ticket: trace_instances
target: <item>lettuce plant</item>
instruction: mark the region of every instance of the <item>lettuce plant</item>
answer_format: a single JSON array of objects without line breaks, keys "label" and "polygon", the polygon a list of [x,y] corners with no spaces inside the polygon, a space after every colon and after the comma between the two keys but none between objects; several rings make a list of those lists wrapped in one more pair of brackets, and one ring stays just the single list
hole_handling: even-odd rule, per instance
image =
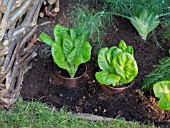
[{"label": "lettuce plant", "polygon": [[129,20],[130,20],[130,21],[137,31],[139,35],[140,35],[143,40],[147,40],[146,39],[149,33],[157,27],[160,23],[159,19],[158,21],[159,16],[153,13],[149,13],[149,11],[148,10],[144,10],[138,15],[130,16],[126,16],[121,14],[115,13],[114,14],[118,16],[121,16]]},{"label": "lettuce plant", "polygon": [[133,56],[134,51],[132,46],[126,46],[126,43],[122,40],[121,40],[118,46],[119,47],[113,46],[110,48],[103,48],[99,51],[98,58],[98,62],[99,68],[103,71],[97,72],[96,72],[95,76],[98,82],[102,84],[108,85],[117,86],[124,84],[126,84],[130,82],[135,78],[138,73],[138,69],[137,64]]},{"label": "lettuce plant", "polygon": [[[169,0],[122,0],[103,0],[101,1],[106,2],[107,7],[111,10],[110,14],[112,14],[123,17],[123,18],[127,18],[132,24],[138,32],[142,39],[146,40],[147,37],[149,33],[153,30],[161,23],[161,24],[169,21],[170,11],[169,7],[170,3]],[[104,13],[107,14],[107,13],[108,12]]]},{"label": "lettuce plant", "polygon": [[90,44],[87,40],[88,36],[88,34],[86,31],[80,32],[79,33],[76,29],[72,29],[64,27],[58,24],[54,27],[53,32],[54,35],[55,39],[54,41],[49,35],[45,34],[44,33],[40,34],[40,39],[46,44],[51,46],[51,50],[53,59],[55,64],[56,64],[61,68],[67,70],[70,75],[71,78],[73,78],[77,70],[79,65],[86,62],[90,60],[91,54],[91,50],[92,48]]},{"label": "lettuce plant", "polygon": [[139,34],[143,40],[146,40],[147,36],[149,33],[150,32],[153,30],[159,25],[160,21],[158,21],[158,15],[153,14],[155,13],[150,13],[146,10],[142,11],[144,12],[141,12],[139,16],[128,17],[130,18],[129,19],[134,27],[135,27]]},{"label": "lettuce plant", "polygon": [[166,80],[168,81],[160,81],[154,84],[153,89],[155,96],[160,99],[158,103],[158,105],[161,109],[166,110],[170,110],[170,81]]}]

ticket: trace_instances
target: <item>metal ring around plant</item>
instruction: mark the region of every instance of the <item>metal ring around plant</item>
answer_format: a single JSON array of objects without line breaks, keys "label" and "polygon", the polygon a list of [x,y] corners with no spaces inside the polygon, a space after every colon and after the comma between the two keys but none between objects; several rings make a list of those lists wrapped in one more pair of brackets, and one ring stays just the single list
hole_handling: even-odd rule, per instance
[{"label": "metal ring around plant", "polygon": [[63,86],[70,88],[74,88],[79,87],[81,82],[82,82],[86,75],[85,75],[87,71],[87,65],[85,64],[83,64],[83,67],[85,67],[85,71],[82,75],[78,77],[72,78],[65,77],[63,76],[59,73],[56,65],[54,65],[54,72],[56,76],[59,83],[62,84],[63,84]]}]

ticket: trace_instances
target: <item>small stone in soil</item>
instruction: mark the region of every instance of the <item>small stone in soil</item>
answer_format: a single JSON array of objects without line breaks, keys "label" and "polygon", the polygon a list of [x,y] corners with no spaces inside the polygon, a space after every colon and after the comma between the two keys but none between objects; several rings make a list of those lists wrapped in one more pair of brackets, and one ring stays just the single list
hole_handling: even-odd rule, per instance
[{"label": "small stone in soil", "polygon": [[88,84],[91,84],[93,82],[89,81],[88,80]]},{"label": "small stone in soil", "polygon": [[107,110],[105,109],[104,108],[103,113],[106,113]]}]

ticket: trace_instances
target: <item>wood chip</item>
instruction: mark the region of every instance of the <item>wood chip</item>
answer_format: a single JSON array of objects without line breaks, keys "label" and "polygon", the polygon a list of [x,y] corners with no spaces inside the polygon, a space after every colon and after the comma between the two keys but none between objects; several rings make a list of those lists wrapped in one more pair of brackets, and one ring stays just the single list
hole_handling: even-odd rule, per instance
[{"label": "wood chip", "polygon": [[47,1],[44,1],[43,4],[46,5],[47,5]]},{"label": "wood chip", "polygon": [[17,7],[21,7],[20,6],[22,2],[22,0],[16,0],[15,2],[15,6]]},{"label": "wood chip", "polygon": [[105,109],[103,111],[105,114],[107,110]]},{"label": "wood chip", "polygon": [[0,12],[4,12],[3,13],[6,11],[6,6],[2,6],[1,4],[0,8]]},{"label": "wood chip", "polygon": [[42,19],[44,17],[44,13],[42,12],[41,11],[39,15]]},{"label": "wood chip", "polygon": [[7,46],[9,44],[9,40],[5,40],[3,43],[3,45]]},{"label": "wood chip", "polygon": [[59,12],[59,8],[55,8],[54,7],[53,12]]}]

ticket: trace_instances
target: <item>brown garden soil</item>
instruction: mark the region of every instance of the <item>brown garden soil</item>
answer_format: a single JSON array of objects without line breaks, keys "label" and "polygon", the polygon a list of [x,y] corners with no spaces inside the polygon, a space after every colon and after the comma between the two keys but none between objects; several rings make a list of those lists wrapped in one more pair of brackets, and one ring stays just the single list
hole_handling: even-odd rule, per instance
[{"label": "brown garden soil", "polygon": [[[68,89],[62,85],[56,84],[56,80],[54,72],[54,64],[51,57],[50,52],[50,48],[41,42],[38,52],[38,56],[32,61],[32,69],[26,73],[22,87],[21,94],[24,100],[30,100],[34,99],[47,104],[51,106],[51,105],[58,109],[65,106],[70,110],[77,113],[88,113],[103,116],[117,118],[124,118],[129,121],[130,120],[134,120],[142,122],[154,122],[159,125],[164,125],[162,126],[168,127],[170,122],[170,111],[164,111],[160,110],[157,106],[157,99],[154,98],[152,94],[145,94],[141,93],[140,88],[142,84],[143,78],[152,71],[161,58],[168,56],[168,49],[170,48],[163,40],[159,35],[158,38],[159,41],[164,50],[159,49],[151,37],[145,42],[141,39],[137,32],[128,20],[121,18],[117,18],[118,23],[115,25],[107,27],[107,34],[103,35],[102,39],[103,45],[109,47],[117,44],[122,39],[129,45],[133,46],[135,51],[134,55],[138,65],[139,71],[138,76],[134,79],[134,83],[132,87],[128,89],[121,93],[111,95],[101,88],[100,84],[96,80],[94,76],[95,72],[99,70],[97,63],[96,58],[94,54],[96,50],[94,46],[91,59],[87,64],[87,77],[81,84],[79,88]],[[54,25],[58,23],[65,26],[69,26],[70,23],[66,15],[68,11],[67,0],[60,2],[61,10],[56,18],[49,19],[49,17],[39,18],[38,25],[47,21],[51,21],[53,23],[38,27],[37,35],[43,32],[52,35],[52,30]]]}]

